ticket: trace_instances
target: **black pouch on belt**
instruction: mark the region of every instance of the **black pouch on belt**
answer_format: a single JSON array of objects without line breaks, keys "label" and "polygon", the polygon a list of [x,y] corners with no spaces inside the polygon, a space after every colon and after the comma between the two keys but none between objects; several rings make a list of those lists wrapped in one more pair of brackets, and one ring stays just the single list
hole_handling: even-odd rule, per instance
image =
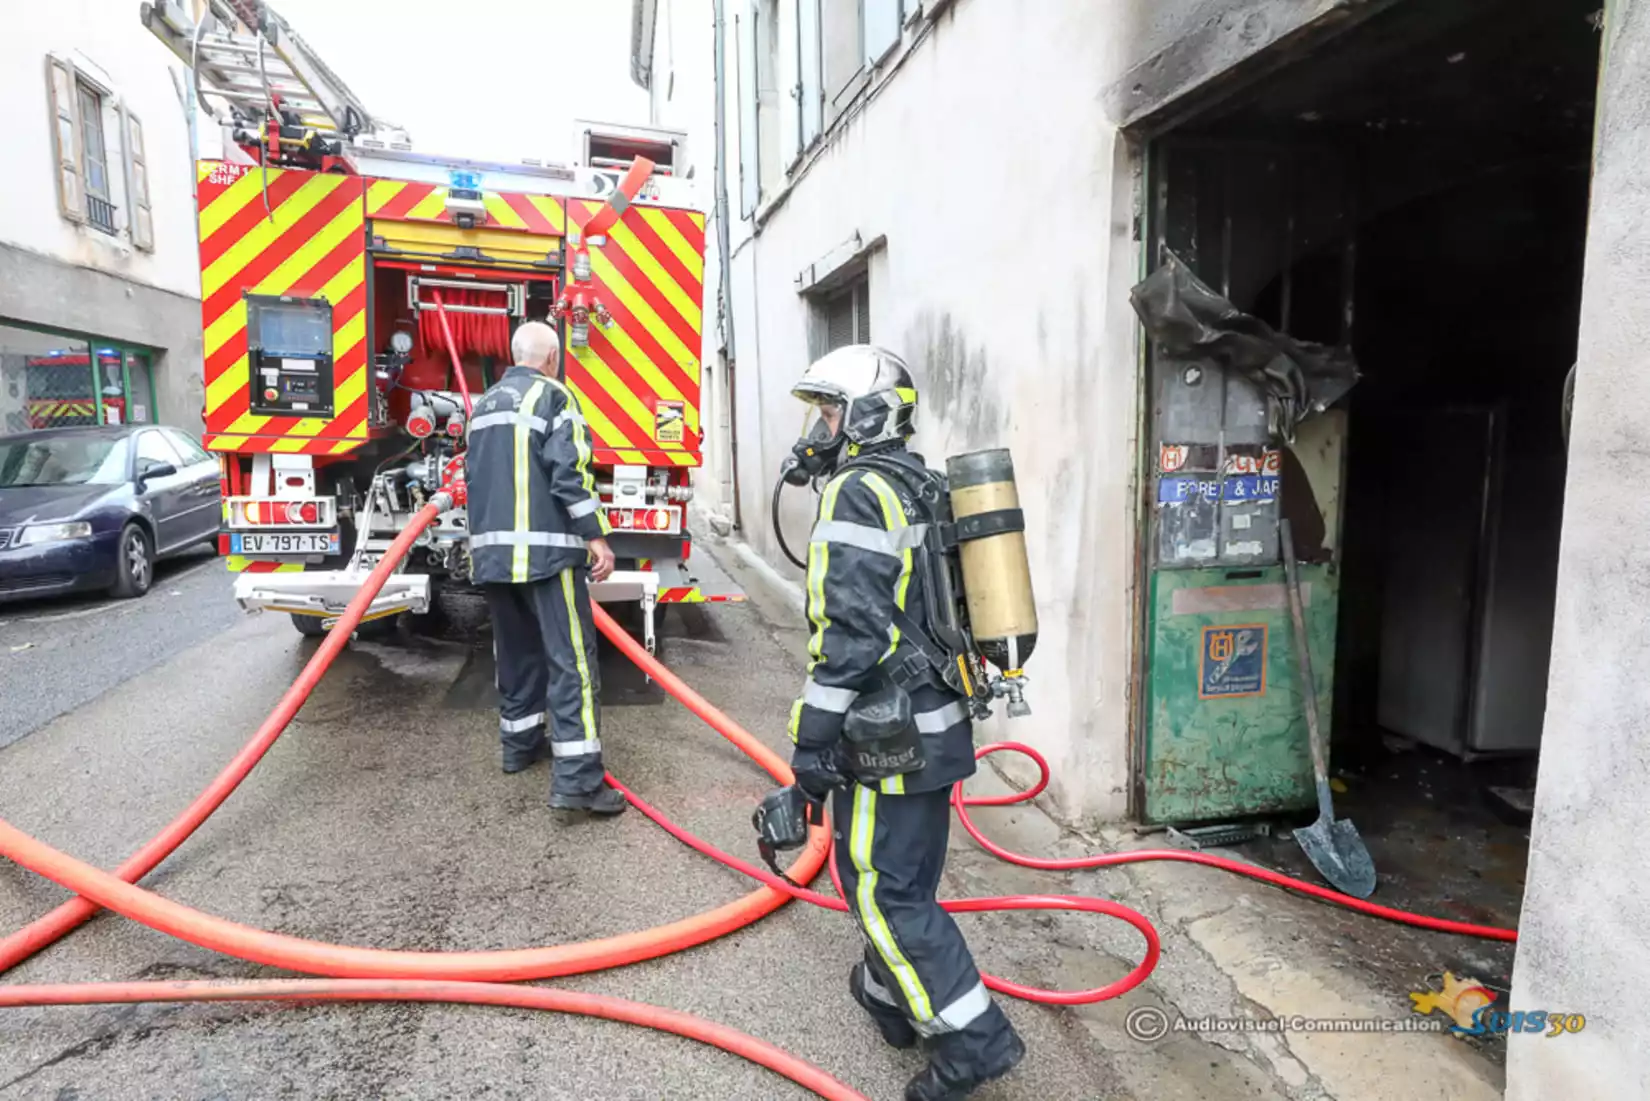
[{"label": "black pouch on belt", "polygon": [[926,764],[919,733],[915,725],[910,697],[904,689],[895,683],[873,692],[860,695],[849,708],[845,716],[843,735],[849,768],[856,780],[867,784],[921,770]]}]

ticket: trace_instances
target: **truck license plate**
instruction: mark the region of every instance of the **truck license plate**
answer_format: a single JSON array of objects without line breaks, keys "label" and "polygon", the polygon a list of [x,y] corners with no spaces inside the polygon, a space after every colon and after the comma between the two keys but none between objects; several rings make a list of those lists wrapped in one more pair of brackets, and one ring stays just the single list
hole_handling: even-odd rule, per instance
[{"label": "truck license plate", "polygon": [[286,555],[309,554],[336,555],[340,552],[340,537],[338,533],[274,533],[268,534],[234,534],[231,538],[231,551],[236,554],[253,555]]}]

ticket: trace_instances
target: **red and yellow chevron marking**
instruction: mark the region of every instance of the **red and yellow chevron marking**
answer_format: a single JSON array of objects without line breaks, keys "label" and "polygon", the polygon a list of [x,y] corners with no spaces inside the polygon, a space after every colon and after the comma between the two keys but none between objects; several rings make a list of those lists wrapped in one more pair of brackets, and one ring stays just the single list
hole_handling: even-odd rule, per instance
[{"label": "red and yellow chevron marking", "polygon": [[264,560],[259,560],[237,555],[230,555],[225,558],[229,572],[267,573],[280,572],[302,572],[305,568],[304,563],[286,563]]},{"label": "red and yellow chevron marking", "polygon": [[[612,327],[591,324],[589,346],[570,349],[567,376],[593,432],[597,462],[696,467],[700,462],[700,357],[702,350],[704,216],[691,211],[632,205],[608,232],[605,246],[590,251],[597,296],[614,317]],[[680,439],[660,438],[661,402],[679,402],[682,407]],[[570,204],[575,222],[581,224],[603,207],[601,202],[581,200]]]},{"label": "red and yellow chevron marking", "polygon": [[672,587],[659,590],[657,597],[657,603],[674,603],[691,604],[706,603],[743,602],[747,599],[744,594],[727,594],[707,595],[695,587]]},{"label": "red and yellow chevron marking", "polygon": [[[206,447],[219,452],[345,453],[360,446],[368,437],[365,255],[364,182],[360,177],[269,169],[266,211],[261,172],[244,166],[202,161],[198,164],[206,402]],[[326,298],[332,304],[334,333],[334,414],[331,418],[252,415],[249,411],[250,383],[244,293]]]},{"label": "red and yellow chevron marking", "polygon": [[42,399],[30,399],[27,404],[27,412],[31,417],[38,418],[77,416],[93,416],[96,412],[96,403],[90,400],[82,401],[75,400],[65,401]]},{"label": "red and yellow chevron marking", "polygon": [[[369,182],[366,192],[366,210],[370,218],[394,221],[425,221],[451,223],[452,219],[445,206],[448,189],[440,185],[385,179],[376,179]],[[565,211],[561,199],[549,196],[507,192],[483,191],[483,199],[489,215],[487,229],[515,230],[538,235],[565,236]]]}]

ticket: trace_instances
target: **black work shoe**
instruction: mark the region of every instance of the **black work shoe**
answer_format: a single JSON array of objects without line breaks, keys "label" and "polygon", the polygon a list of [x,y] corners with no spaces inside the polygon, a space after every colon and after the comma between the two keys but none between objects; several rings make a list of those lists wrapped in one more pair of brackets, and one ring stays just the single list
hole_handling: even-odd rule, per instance
[{"label": "black work shoe", "polygon": [[1008,1074],[1025,1056],[1024,1044],[1019,1035],[1011,1031],[1000,1055],[988,1065],[959,1072],[951,1068],[942,1071],[938,1065],[931,1063],[909,1081],[904,1094],[905,1101],[962,1101],[982,1085]]},{"label": "black work shoe", "polygon": [[548,758],[551,754],[551,748],[547,741],[540,744],[534,751],[526,755],[518,755],[506,754],[502,762],[502,769],[505,774],[515,774],[523,771],[539,761]]},{"label": "black work shoe", "polygon": [[854,965],[850,974],[850,992],[854,999],[872,1019],[885,1042],[896,1049],[907,1049],[913,1047],[918,1039],[915,1029],[901,1011],[872,997],[865,991],[866,963],[860,962]]},{"label": "black work shoe", "polygon": [[623,794],[605,783],[592,792],[579,794],[552,793],[549,804],[552,809],[585,812],[590,814],[608,816],[619,814],[627,808],[628,803]]}]

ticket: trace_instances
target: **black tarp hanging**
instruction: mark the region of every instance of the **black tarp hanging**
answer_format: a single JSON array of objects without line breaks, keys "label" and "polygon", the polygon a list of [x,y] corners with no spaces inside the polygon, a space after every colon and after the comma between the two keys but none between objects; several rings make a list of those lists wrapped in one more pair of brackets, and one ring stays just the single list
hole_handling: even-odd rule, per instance
[{"label": "black tarp hanging", "polygon": [[1241,373],[1259,386],[1267,396],[1268,430],[1273,437],[1292,444],[1299,422],[1328,408],[1355,384],[1359,375],[1350,350],[1301,341],[1278,332],[1259,319],[1241,311],[1201,281],[1183,261],[1169,251],[1168,260],[1130,291],[1131,303],[1151,340],[1173,357]]}]

